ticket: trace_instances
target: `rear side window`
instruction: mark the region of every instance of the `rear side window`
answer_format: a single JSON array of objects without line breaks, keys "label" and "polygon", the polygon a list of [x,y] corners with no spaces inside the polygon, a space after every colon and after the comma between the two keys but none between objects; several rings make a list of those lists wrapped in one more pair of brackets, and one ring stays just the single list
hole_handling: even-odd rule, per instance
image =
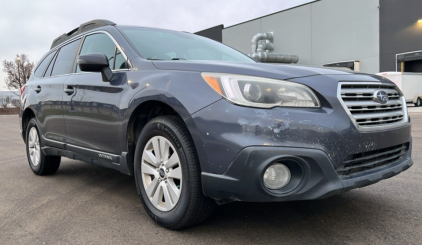
[{"label": "rear side window", "polygon": [[52,69],[54,65],[55,60],[56,60],[57,55],[57,51],[56,54],[52,59],[52,60],[49,65],[44,75],[44,77],[49,77],[51,75]]},{"label": "rear side window", "polygon": [[72,67],[73,69],[75,55],[79,45],[79,40],[77,40],[62,47],[59,52],[55,61],[51,76],[53,76],[72,73]]},{"label": "rear side window", "polygon": [[42,76],[45,69],[50,62],[52,58],[56,52],[53,52],[49,54],[39,65],[36,70],[34,74],[36,75],[34,76],[40,78]]}]

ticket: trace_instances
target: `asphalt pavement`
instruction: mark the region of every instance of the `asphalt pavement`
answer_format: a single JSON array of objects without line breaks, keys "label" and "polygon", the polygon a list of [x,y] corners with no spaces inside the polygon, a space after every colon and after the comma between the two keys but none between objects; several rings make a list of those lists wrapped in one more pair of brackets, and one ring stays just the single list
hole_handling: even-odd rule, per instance
[{"label": "asphalt pavement", "polygon": [[409,109],[412,120],[413,154],[414,165],[408,170],[392,178],[367,187],[350,191],[324,200],[277,203],[230,203],[218,207],[210,218],[200,225],[183,231],[169,231],[155,224],[145,212],[137,195],[134,179],[116,171],[69,159],[63,157],[61,167],[55,175],[44,177],[34,175],[28,166],[24,144],[20,135],[17,115],[0,117],[0,244],[422,244],[422,157],[421,153],[422,141],[422,109],[411,107]]}]

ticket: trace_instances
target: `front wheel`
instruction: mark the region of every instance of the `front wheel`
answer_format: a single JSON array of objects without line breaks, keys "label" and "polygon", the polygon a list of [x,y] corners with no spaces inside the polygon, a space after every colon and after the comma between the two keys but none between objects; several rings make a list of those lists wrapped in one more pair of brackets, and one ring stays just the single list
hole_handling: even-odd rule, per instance
[{"label": "front wheel", "polygon": [[26,149],[28,161],[31,169],[35,174],[40,175],[50,175],[55,173],[58,169],[60,165],[61,157],[59,156],[48,156],[44,154],[41,148],[41,144],[40,137],[35,118],[34,118],[29,121],[27,128],[26,135]]},{"label": "front wheel", "polygon": [[137,190],[146,211],[152,219],[160,225],[170,229],[183,229],[198,224],[210,215],[215,205],[215,201],[204,196],[202,192],[201,179],[201,174],[198,157],[191,136],[182,121],[176,117],[169,116],[153,118],[143,129],[140,135],[136,146],[135,155],[135,164],[134,168]]},{"label": "front wheel", "polygon": [[415,107],[420,107],[422,103],[421,98],[417,98],[417,100],[415,104],[414,103]]}]

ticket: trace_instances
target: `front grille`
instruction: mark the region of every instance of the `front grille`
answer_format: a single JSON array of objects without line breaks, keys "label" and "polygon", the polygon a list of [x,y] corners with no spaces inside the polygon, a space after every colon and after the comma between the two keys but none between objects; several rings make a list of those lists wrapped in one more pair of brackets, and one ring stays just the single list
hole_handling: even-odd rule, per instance
[{"label": "front grille", "polygon": [[409,146],[409,142],[405,144],[402,144],[391,147],[385,148],[378,150],[361,153],[355,154],[348,157],[343,162],[337,170],[336,170],[338,174],[342,176],[346,176],[383,166],[397,161],[404,158]]},{"label": "front grille", "polygon": [[[405,116],[404,107],[402,100],[399,93],[395,88],[395,85],[365,84],[358,83],[354,84],[341,84],[341,99],[358,125],[362,127],[371,127],[382,126],[399,122],[403,120]],[[374,101],[374,92],[378,90],[385,91],[388,95],[389,99],[387,103],[383,104]]]}]

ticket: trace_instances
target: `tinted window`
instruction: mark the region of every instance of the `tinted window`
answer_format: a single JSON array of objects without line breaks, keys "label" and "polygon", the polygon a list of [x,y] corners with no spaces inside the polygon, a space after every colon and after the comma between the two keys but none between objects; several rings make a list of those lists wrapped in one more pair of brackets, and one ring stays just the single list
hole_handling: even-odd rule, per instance
[{"label": "tinted window", "polygon": [[129,67],[124,57],[121,53],[119,49],[116,48],[115,64],[115,68],[114,68],[115,70],[124,69],[128,69]]},{"label": "tinted window", "polygon": [[56,53],[54,52],[53,52],[49,54],[40,64],[37,68],[34,74],[35,74],[35,77],[40,77],[42,76],[45,69],[54,55]]},{"label": "tinted window", "polygon": [[79,40],[73,42],[66,45],[61,48],[54,64],[53,70],[51,75],[53,76],[72,73],[71,72],[74,64],[74,60],[75,54],[79,44]]},{"label": "tinted window", "polygon": [[48,67],[46,73],[45,71],[44,77],[49,77],[51,75],[52,69],[54,65],[55,60],[56,60],[57,55],[57,51],[56,54],[53,58]]},{"label": "tinted window", "polygon": [[194,34],[157,29],[138,28],[128,27],[119,27],[123,32],[125,36],[129,39],[143,58],[150,59],[155,59],[170,60],[176,58],[190,60],[222,60],[246,62],[256,62],[240,52],[218,42]]},{"label": "tinted window", "polygon": [[[115,45],[113,41],[105,34],[93,34],[95,35],[90,35],[85,38],[80,54],[80,55],[94,53],[102,53],[106,55],[109,61],[110,67],[110,69],[113,69],[114,59]],[[78,66],[77,68],[77,72],[81,72]]]}]

